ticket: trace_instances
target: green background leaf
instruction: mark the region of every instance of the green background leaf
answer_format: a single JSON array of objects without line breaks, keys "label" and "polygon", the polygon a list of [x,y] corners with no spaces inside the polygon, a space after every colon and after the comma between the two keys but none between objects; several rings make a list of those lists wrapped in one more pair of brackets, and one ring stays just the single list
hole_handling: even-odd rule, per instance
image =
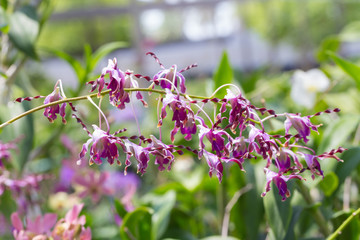
[{"label": "green background leaf", "polygon": [[339,184],[339,180],[337,175],[333,172],[328,172],[330,173],[326,174],[323,180],[319,182],[319,186],[322,191],[324,192],[325,196],[331,196],[334,191],[336,190]]},{"label": "green background leaf", "polygon": [[131,240],[135,239],[140,240],[150,240],[152,235],[152,224],[151,220],[152,214],[152,209],[144,207],[139,207],[132,212],[127,214],[124,218],[120,230],[120,234],[123,240]]},{"label": "green background leaf", "polygon": [[354,79],[358,89],[360,90],[360,67],[345,59],[332,52],[328,52],[328,54],[333,61],[345,72]]},{"label": "green background leaf", "polygon": [[[224,84],[228,84],[232,82],[233,78],[233,71],[226,51],[224,51],[218,68],[214,75],[214,91]],[[215,97],[222,99],[226,94],[226,87],[218,91],[215,95]]]},{"label": "green background leaf", "polygon": [[39,24],[37,15],[35,7],[30,6],[25,6],[10,16],[10,26],[9,35],[10,39],[17,48],[28,56],[34,59],[38,59],[35,49],[35,42],[38,36],[39,32]]}]

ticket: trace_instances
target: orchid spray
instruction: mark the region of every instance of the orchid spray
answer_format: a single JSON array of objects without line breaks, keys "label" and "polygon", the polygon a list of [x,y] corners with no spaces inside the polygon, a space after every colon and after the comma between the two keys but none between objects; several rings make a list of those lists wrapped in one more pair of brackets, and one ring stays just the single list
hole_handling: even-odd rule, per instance
[{"label": "orchid spray", "polygon": [[[264,172],[266,180],[263,196],[270,190],[273,182],[283,202],[291,195],[288,187],[288,181],[303,181],[305,177],[304,172],[309,171],[313,179],[317,176],[324,177],[319,160],[332,158],[338,161],[343,161],[335,154],[342,153],[345,149],[341,147],[319,154],[307,146],[312,131],[316,132],[320,126],[312,123],[312,119],[324,113],[338,113],[339,109],[326,110],[309,116],[303,116],[291,113],[277,113],[273,110],[262,107],[256,107],[247,99],[243,95],[238,87],[232,84],[227,84],[220,87],[209,97],[190,95],[186,86],[186,81],[183,72],[197,66],[195,64],[178,71],[176,64],[167,70],[154,53],[147,53],[159,63],[161,70],[152,77],[136,74],[132,71],[124,71],[118,68],[117,59],[109,60],[108,66],[103,69],[100,77],[94,81],[87,83],[92,86],[89,95],[71,98],[67,98],[61,86],[61,80],[56,84],[53,92],[45,98],[44,104],[20,115],[0,125],[0,129],[22,117],[36,111],[44,109],[44,114],[51,122],[55,120],[58,113],[65,123],[65,109],[67,102],[75,113],[74,102],[81,100],[88,100],[95,106],[99,113],[99,125],[93,125],[93,132],[89,131],[78,115],[71,114],[87,133],[90,138],[83,146],[79,155],[78,164],[84,161],[88,161],[90,165],[94,164],[101,165],[106,161],[110,164],[125,164],[125,172],[135,158],[138,173],[144,174],[150,162],[154,161],[160,171],[165,170],[170,170],[178,154],[182,154],[184,150],[192,152],[200,159],[205,159],[209,167],[209,177],[215,175],[221,183],[225,164],[236,163],[241,171],[245,171],[244,162],[254,158],[260,158],[264,160]],[[126,129],[122,129],[110,134],[111,127],[101,108],[92,101],[93,97],[103,98],[108,97],[110,103],[120,111],[128,107],[132,107],[132,96],[133,91],[137,100],[142,102],[144,108],[148,106],[143,97],[144,92],[158,94],[157,115],[157,125],[159,132],[159,136],[142,136],[140,128],[138,135],[129,136]],[[266,122],[273,118],[284,121],[284,135],[272,135],[266,128]],[[170,133],[171,143],[164,142],[162,136],[162,127],[167,117],[171,117],[174,126]],[[174,144],[176,135],[178,139],[182,137],[187,141],[197,139],[199,143],[198,149],[193,149],[188,146]],[[226,87],[227,95],[222,98],[214,97],[216,92]],[[216,105],[213,119],[205,106],[209,104]],[[15,99],[19,102],[30,101],[42,96]],[[101,126],[101,118],[104,118],[107,129],[103,130]],[[119,157],[121,150],[126,156],[124,163]],[[144,81],[141,85],[149,84],[147,88],[140,88],[138,81]]]}]

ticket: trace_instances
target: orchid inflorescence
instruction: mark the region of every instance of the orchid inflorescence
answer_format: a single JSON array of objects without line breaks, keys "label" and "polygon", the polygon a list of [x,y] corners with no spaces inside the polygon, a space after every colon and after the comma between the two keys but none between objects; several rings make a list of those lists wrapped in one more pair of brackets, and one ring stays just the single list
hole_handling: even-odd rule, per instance
[{"label": "orchid inflorescence", "polygon": [[[211,97],[204,97],[188,95],[183,72],[197,65],[192,65],[182,70],[178,70],[176,64],[168,69],[164,67],[154,53],[147,53],[155,58],[162,69],[152,77],[135,74],[131,71],[123,71],[118,68],[116,59],[109,60],[108,66],[103,69],[100,77],[95,81],[89,82],[92,92],[97,90],[97,94],[92,94],[84,97],[66,98],[59,81],[60,88],[56,85],[54,91],[44,99],[45,116],[52,122],[59,113],[65,123],[65,109],[67,102],[75,112],[72,102],[83,99],[87,99],[95,105],[101,115],[105,120],[107,126],[106,130],[101,129],[101,123],[93,126],[92,133],[77,115],[71,114],[82,126],[90,138],[83,146],[79,156],[78,164],[85,160],[88,152],[90,156],[89,164],[102,164],[105,159],[110,164],[116,163],[121,164],[119,151],[123,151],[126,155],[125,164],[125,174],[133,156],[137,162],[137,171],[144,175],[152,155],[159,170],[170,169],[176,158],[175,153],[182,154],[184,149],[188,150],[197,155],[199,159],[204,158],[210,168],[209,173],[210,177],[214,174],[222,181],[224,164],[234,162],[244,171],[244,162],[249,159],[262,157],[265,161],[266,186],[262,197],[271,189],[271,182],[275,183],[283,200],[290,196],[286,183],[291,179],[304,180],[303,173],[309,170],[313,179],[316,175],[324,177],[319,161],[330,157],[342,162],[335,154],[342,153],[345,149],[340,147],[325,153],[317,155],[314,150],[306,146],[308,142],[311,131],[317,132],[320,125],[316,125],[311,122],[312,118],[323,113],[337,113],[339,109],[327,110],[308,116],[290,113],[276,114],[275,111],[264,107],[258,108],[242,95],[241,91],[235,85],[227,84],[216,90]],[[139,135],[125,136],[126,128],[110,134],[110,126],[101,108],[94,103],[91,98],[95,96],[102,98],[108,95],[110,104],[121,110],[127,107],[132,102],[131,93],[136,91],[136,98],[141,101],[144,107],[148,105],[145,101],[142,92],[159,93],[158,104],[158,120],[159,138],[152,135],[148,137],[142,136],[139,128]],[[181,145],[167,144],[162,141],[161,129],[165,119],[171,111],[174,126],[170,133],[172,144],[180,131],[185,140],[189,141],[195,138],[199,140],[199,149],[194,149]],[[285,131],[283,135],[270,135],[263,125],[272,118],[283,118]],[[210,117],[203,107],[210,102],[215,105],[214,120]],[[216,92],[224,87],[228,87],[226,96],[222,99],[214,97]],[[150,85],[146,88],[139,88],[138,80],[144,80]],[[25,100],[29,101],[40,96],[32,98],[19,98],[15,101],[21,102]]]}]

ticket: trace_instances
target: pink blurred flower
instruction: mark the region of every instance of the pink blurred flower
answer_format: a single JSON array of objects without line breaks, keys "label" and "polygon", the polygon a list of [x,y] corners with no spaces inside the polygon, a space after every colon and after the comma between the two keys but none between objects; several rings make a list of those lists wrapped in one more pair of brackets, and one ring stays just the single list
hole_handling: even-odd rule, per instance
[{"label": "pink blurred flower", "polygon": [[16,145],[17,139],[11,142],[5,143],[4,144],[1,140],[0,143],[0,168],[3,168],[3,160],[7,160],[9,159],[11,154],[10,154],[9,150],[12,149],[16,149],[17,147]]},{"label": "pink blurred flower", "polygon": [[74,176],[73,181],[75,183],[85,188],[84,190],[79,193],[79,197],[83,198],[87,196],[91,196],[93,203],[97,203],[103,195],[111,195],[113,194],[113,190],[107,187],[105,183],[106,183],[106,181],[109,177],[109,173],[107,172],[102,172],[98,174],[94,171],[90,171],[85,175],[78,175]]},{"label": "pink blurred flower", "polygon": [[75,205],[65,216],[65,218],[60,219],[56,224],[56,225],[52,233],[52,237],[56,240],[71,240],[75,239],[84,240],[90,240],[91,238],[91,232],[90,228],[86,228],[84,227],[86,220],[85,216],[83,215],[79,217],[79,215],[83,207],[83,204],[78,204],[80,205]]},{"label": "pink blurred flower", "polygon": [[11,221],[14,228],[13,233],[15,240],[24,240],[37,239],[35,240],[50,239],[46,236],[50,235],[51,229],[55,224],[57,218],[56,214],[49,213],[44,215],[43,217],[41,216],[37,216],[33,221],[27,218],[26,219],[26,229],[24,226],[17,212],[16,212],[11,215]]}]

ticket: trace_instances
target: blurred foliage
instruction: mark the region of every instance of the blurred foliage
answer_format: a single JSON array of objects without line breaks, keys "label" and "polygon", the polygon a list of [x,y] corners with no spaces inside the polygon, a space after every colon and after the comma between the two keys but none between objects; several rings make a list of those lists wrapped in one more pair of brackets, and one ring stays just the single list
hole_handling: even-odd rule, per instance
[{"label": "blurred foliage", "polygon": [[339,33],[343,26],[353,21],[358,20],[358,10],[360,7],[360,2],[350,0],[312,1],[284,0],[268,0],[266,1],[246,1],[240,5],[239,10],[246,25],[260,34],[264,38],[275,44],[282,42],[287,42],[299,49],[309,51],[318,46],[324,38],[330,35]]}]

